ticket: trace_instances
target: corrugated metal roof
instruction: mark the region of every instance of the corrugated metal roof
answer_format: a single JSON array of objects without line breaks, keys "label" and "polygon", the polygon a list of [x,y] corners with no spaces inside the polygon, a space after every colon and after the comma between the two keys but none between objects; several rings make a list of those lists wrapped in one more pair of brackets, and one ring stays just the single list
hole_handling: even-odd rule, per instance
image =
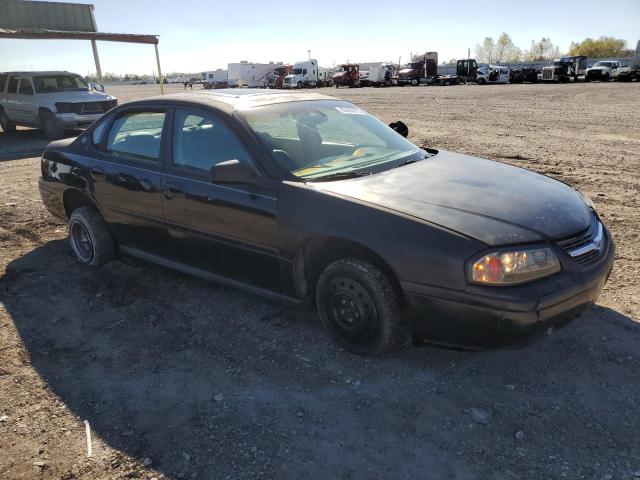
[{"label": "corrugated metal roof", "polygon": [[57,2],[31,1],[21,0],[0,0],[0,10],[2,14],[0,18],[0,27],[11,30],[26,29],[41,29],[61,31],[88,32],[96,32],[97,30],[93,13],[94,6],[90,4],[77,4]]}]

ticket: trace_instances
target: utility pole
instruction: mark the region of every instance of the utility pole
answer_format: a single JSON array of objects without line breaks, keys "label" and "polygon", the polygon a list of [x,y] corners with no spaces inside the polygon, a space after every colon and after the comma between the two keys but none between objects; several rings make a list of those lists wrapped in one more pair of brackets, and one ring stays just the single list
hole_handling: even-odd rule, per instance
[{"label": "utility pole", "polygon": [[310,60],[310,56],[311,50],[307,50],[308,54],[308,60]]}]

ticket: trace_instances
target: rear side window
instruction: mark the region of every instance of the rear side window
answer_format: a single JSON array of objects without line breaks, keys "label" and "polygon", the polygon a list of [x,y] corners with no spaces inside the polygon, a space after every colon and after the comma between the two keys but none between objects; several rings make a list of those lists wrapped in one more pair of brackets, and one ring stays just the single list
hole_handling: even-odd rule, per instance
[{"label": "rear side window", "polygon": [[6,74],[0,74],[0,92],[4,92],[5,87],[8,75]]},{"label": "rear side window", "polygon": [[106,149],[108,153],[118,156],[132,157],[132,158],[159,162],[163,127],[165,119],[165,112],[135,112],[117,118],[113,123],[109,132]]},{"label": "rear side window", "polygon": [[7,92],[8,93],[17,93],[18,85],[19,81],[19,77],[15,76],[12,76],[9,81]]}]

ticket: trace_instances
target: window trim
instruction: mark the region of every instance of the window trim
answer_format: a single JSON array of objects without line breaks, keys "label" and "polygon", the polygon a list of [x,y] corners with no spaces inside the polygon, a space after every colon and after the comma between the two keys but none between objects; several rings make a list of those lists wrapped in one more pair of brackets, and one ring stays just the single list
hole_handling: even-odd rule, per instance
[{"label": "window trim", "polygon": [[[107,120],[107,125],[100,144],[96,145],[90,140],[94,148],[98,151],[110,161],[117,164],[123,164],[136,167],[141,167],[157,171],[163,171],[163,168],[167,154],[167,141],[168,131],[170,124],[173,120],[172,109],[167,106],[163,106],[152,104],[147,105],[139,105],[123,108],[112,115]],[[108,151],[106,147],[110,133],[116,120],[122,117],[136,113],[164,113],[165,115],[162,131],[158,160],[149,160],[141,158],[124,155],[115,155]],[[93,129],[89,132],[92,136]]]},{"label": "window trim", "polygon": [[250,161],[258,177],[267,178],[253,151],[248,144],[229,120],[222,115],[210,109],[181,105],[176,105],[173,112],[170,135],[167,139],[167,153],[164,165],[164,172],[176,176],[188,179],[211,181],[211,175],[203,171],[202,173],[194,170],[177,166],[173,164],[174,148],[174,140],[177,129],[177,120],[179,111],[185,111],[199,116],[210,117],[214,120],[224,125],[236,138],[242,145],[250,156]]}]

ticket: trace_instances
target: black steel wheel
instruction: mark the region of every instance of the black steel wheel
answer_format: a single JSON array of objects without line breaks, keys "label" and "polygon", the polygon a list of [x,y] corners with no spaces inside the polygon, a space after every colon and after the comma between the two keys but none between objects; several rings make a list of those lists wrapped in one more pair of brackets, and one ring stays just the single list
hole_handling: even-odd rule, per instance
[{"label": "black steel wheel", "polygon": [[372,264],[356,259],[342,259],[331,264],[324,270],[319,279],[316,294],[317,305],[322,323],[334,339],[346,350],[360,355],[377,354],[398,349],[409,343],[411,339],[410,325],[397,294],[386,276]]},{"label": "black steel wheel", "polygon": [[115,245],[107,226],[99,212],[93,208],[85,206],[73,210],[69,220],[69,240],[71,248],[78,262],[84,265],[91,266],[99,266],[115,258],[116,254]]}]

